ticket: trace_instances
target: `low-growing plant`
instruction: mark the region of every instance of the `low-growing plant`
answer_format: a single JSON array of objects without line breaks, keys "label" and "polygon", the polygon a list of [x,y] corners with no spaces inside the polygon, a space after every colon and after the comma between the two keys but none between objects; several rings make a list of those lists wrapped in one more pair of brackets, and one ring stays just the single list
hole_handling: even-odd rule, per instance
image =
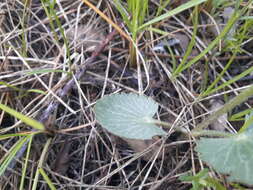
[{"label": "low-growing plant", "polygon": [[210,177],[208,173],[209,173],[209,170],[206,168],[202,170],[195,175],[193,175],[187,174],[179,177],[180,180],[184,182],[191,182],[192,184],[192,188],[189,190],[201,190],[208,187],[211,187],[217,190],[226,190],[226,189],[219,181],[214,178]]},{"label": "low-growing plant", "polygon": [[129,29],[133,42],[130,46],[130,63],[131,65],[135,65],[136,59],[136,48],[138,45],[138,40],[137,40],[140,33],[149,27],[149,26],[158,22],[181,12],[185,10],[198,5],[206,1],[207,0],[192,0],[174,9],[163,14],[161,14],[162,10],[162,7],[164,7],[170,2],[165,0],[165,1],[161,0],[160,2],[160,6],[157,11],[156,17],[149,20],[149,21],[145,22],[147,17],[148,17],[148,8],[149,0],[135,1],[137,0],[127,0],[127,4],[125,5],[122,0],[114,0],[115,5],[117,9],[120,13],[123,20]]},{"label": "low-growing plant", "polygon": [[[200,159],[206,162],[218,172],[226,174],[229,174],[228,180],[253,185],[253,173],[251,172],[253,169],[253,132],[253,115],[247,115],[244,126],[239,131],[237,134],[203,129],[206,127],[221,115],[233,109],[235,106],[240,104],[253,94],[253,86],[251,86],[211,115],[205,120],[194,128],[190,133],[196,137],[204,136],[208,136],[211,138],[203,137],[196,141],[197,146],[195,150],[199,153]],[[121,93],[103,97],[102,99],[98,100],[94,108],[97,121],[106,129],[113,134],[122,137],[132,139],[151,139],[155,136],[166,136],[166,132],[161,128],[155,125],[170,127],[173,125],[153,118],[158,108],[158,104],[150,98],[142,95]],[[190,134],[183,127],[177,126],[173,127],[178,131],[180,131],[186,135]]]}]

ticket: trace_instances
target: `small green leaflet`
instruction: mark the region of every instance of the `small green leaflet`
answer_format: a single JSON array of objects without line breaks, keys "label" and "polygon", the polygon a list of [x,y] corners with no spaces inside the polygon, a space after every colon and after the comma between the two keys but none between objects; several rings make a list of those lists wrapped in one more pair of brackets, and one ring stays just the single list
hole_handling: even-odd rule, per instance
[{"label": "small green leaflet", "polygon": [[200,159],[206,162],[211,166],[217,171],[229,175],[229,180],[243,183],[253,185],[253,135],[252,130],[248,128],[250,130],[245,130],[244,132],[237,134],[231,137],[223,138],[201,138],[197,143],[196,151],[200,152]]},{"label": "small green leaflet", "polygon": [[205,168],[198,173],[194,175],[187,174],[179,177],[179,178],[181,181],[190,182],[192,183],[192,188],[189,190],[202,190],[206,187],[213,187],[213,189],[218,190],[226,190],[226,189],[217,179],[213,178],[208,175],[209,171],[207,168]]},{"label": "small green leaflet", "polygon": [[150,98],[131,93],[130,94],[122,93],[120,94],[115,94],[103,97],[102,99],[98,100],[94,108],[95,113],[97,121],[107,130],[115,135],[127,138],[134,139],[152,139],[153,136],[160,135],[164,135],[167,133],[155,125],[153,117],[156,112],[158,108],[158,104]]}]

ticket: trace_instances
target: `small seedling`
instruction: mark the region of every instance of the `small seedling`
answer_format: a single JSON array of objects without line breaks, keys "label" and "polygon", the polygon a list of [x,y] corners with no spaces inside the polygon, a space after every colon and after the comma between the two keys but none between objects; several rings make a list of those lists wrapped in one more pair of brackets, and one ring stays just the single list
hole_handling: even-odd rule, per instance
[{"label": "small seedling", "polygon": [[126,24],[130,31],[133,42],[130,46],[130,63],[132,66],[135,65],[136,59],[136,48],[138,45],[138,38],[140,33],[144,30],[151,26],[151,25],[159,22],[167,18],[177,14],[192,7],[196,6],[206,1],[207,0],[192,0],[174,9],[163,14],[159,14],[163,11],[161,11],[162,7],[166,7],[166,5],[170,2],[168,1],[160,1],[161,5],[158,9],[157,12],[156,17],[153,18],[146,22],[145,21],[148,16],[148,8],[149,0],[135,1],[137,0],[128,0],[127,3],[127,7],[125,4],[122,0],[114,0],[114,3],[121,16],[123,20]]},{"label": "small seedling", "polygon": [[187,174],[179,177],[180,180],[184,182],[191,182],[192,184],[192,188],[189,190],[201,190],[208,187],[211,187],[217,190],[226,190],[226,188],[217,180],[213,178],[208,175],[209,170],[206,168],[205,168],[195,175],[193,175]]},{"label": "small seedling", "polygon": [[[199,152],[200,158],[211,166],[217,171],[225,174],[229,174],[228,180],[253,185],[253,161],[253,134],[252,115],[247,117],[243,130],[237,134],[223,133],[218,131],[204,130],[201,125],[197,130],[192,130],[191,134],[198,136],[212,136],[212,138],[202,138],[196,142],[196,151]],[[97,102],[94,109],[97,121],[112,134],[122,137],[133,139],[150,139],[155,135],[163,136],[167,133],[156,125],[171,126],[171,125],[153,118],[158,108],[158,104],[150,98],[143,96],[130,93],[131,94],[123,94],[115,94],[108,96],[106,96],[99,100]],[[252,95],[252,87],[239,94],[239,97],[248,93]],[[212,121],[212,114],[208,120],[207,118],[207,123]],[[218,113],[222,110],[229,111],[226,109],[222,108],[216,112]],[[186,131],[180,130],[187,135],[188,135]],[[221,138],[214,138],[213,136],[223,137]],[[233,102],[238,99],[230,101]]]}]

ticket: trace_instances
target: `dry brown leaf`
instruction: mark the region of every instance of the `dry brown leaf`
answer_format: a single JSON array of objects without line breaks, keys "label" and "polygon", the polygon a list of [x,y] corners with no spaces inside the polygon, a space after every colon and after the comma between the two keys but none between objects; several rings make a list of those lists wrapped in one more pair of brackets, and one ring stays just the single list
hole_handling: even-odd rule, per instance
[{"label": "dry brown leaf", "polygon": [[[161,139],[157,138],[157,139],[144,140],[130,139],[123,138],[122,137],[123,141],[127,142],[127,143],[135,152],[139,153],[143,151],[149,147],[150,147],[150,151],[144,155],[142,157],[143,160],[148,161],[153,157],[154,157],[157,152],[158,151],[160,150],[161,142],[156,142]],[[162,154],[162,151],[161,151],[158,156],[158,158],[161,158]],[[154,145],[152,144],[157,143]]]},{"label": "dry brown leaf", "polygon": [[[216,121],[211,124],[210,125],[210,129],[216,130],[219,131],[225,131],[225,130],[227,126],[227,113],[224,114],[218,117]],[[222,107],[224,106],[224,104],[221,100],[217,99],[212,99],[210,102],[211,105],[210,110],[211,112],[215,112],[216,111]]]},{"label": "dry brown leaf", "polygon": [[66,140],[63,144],[63,145],[60,151],[57,155],[54,163],[52,168],[53,168],[52,170],[57,173],[64,175],[66,172],[68,168],[69,164],[70,157],[69,156],[69,152],[71,145],[71,143],[70,142]]},{"label": "dry brown leaf", "polygon": [[92,26],[79,25],[77,28],[77,30],[75,27],[71,28],[66,32],[66,36],[70,43],[76,44],[76,49],[79,50],[83,47],[85,50],[91,52],[95,50],[96,46],[100,44],[105,37],[104,33],[100,30],[96,28],[90,27]]},{"label": "dry brown leaf", "polygon": [[180,45],[181,47],[184,51],[185,52],[186,51],[189,44],[189,39],[187,35],[186,37],[186,35],[181,33],[177,33],[175,36],[175,38],[179,40],[180,41]]}]

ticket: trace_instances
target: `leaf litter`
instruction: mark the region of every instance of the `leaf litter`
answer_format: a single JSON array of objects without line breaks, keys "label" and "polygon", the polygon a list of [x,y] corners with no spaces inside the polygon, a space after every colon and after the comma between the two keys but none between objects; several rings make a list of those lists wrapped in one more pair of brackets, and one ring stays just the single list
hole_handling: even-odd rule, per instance
[{"label": "leaf litter", "polygon": [[[213,50],[206,64],[206,58],[201,59],[197,66],[183,72],[181,77],[173,81],[170,77],[172,66],[171,55],[166,51],[161,55],[152,52],[152,47],[164,41],[168,42],[167,38],[154,33],[145,32],[140,38],[141,55],[144,56],[149,78],[145,74],[145,70],[141,68],[141,78],[137,78],[137,69],[126,66],[128,62],[128,43],[121,37],[116,37],[112,40],[107,50],[103,52],[104,59],[97,59],[87,73],[75,82],[78,86],[65,95],[63,99],[77,114],[70,113],[67,108],[61,104],[57,110],[56,126],[59,130],[89,124],[87,127],[59,136],[57,140],[65,140],[67,134],[72,143],[70,148],[65,148],[68,153],[57,156],[53,153],[60,150],[52,150],[57,146],[52,146],[45,163],[45,170],[59,188],[75,189],[82,184],[84,188],[111,189],[152,189],[154,183],[160,184],[160,189],[191,189],[190,185],[182,183],[176,178],[186,171],[199,171],[202,165],[198,163],[198,158],[193,152],[192,140],[178,139],[177,135],[171,134],[165,142],[170,148],[170,155],[165,150],[157,160],[153,159],[163,144],[157,143],[160,139],[140,140],[142,141],[126,140],[125,144],[116,150],[112,136],[98,125],[94,125],[94,118],[92,106],[101,96],[101,89],[105,88],[105,94],[112,94],[116,92],[137,92],[140,88],[138,80],[148,87],[144,94],[157,101],[160,106],[155,116],[164,121],[175,120],[190,128],[194,127],[196,123],[200,122],[200,117],[211,109],[208,101],[193,103],[194,99],[201,91],[203,72],[198,65],[207,65],[208,80],[212,81],[223,68],[231,54]],[[49,68],[56,67],[63,70],[69,70],[62,37],[55,22],[56,31],[60,38],[59,44],[55,42],[49,21],[39,1],[31,1],[25,34],[27,56],[23,57],[33,69],[45,67]],[[45,88],[34,75],[26,76],[23,71],[25,66],[20,57],[16,54],[15,50],[21,51],[22,47],[22,28],[19,24],[22,17],[22,3],[15,1],[7,1],[0,4],[4,12],[5,19],[0,28],[4,29],[0,37],[2,41],[0,52],[1,59],[0,63],[5,62],[5,71],[0,74],[7,83],[22,89],[32,88],[45,90]],[[104,32],[100,32],[101,26],[105,27],[105,33],[109,33],[111,27],[80,2],[59,1],[56,10],[70,44],[71,54],[78,52],[80,57],[78,65],[85,62],[90,56],[89,45],[93,49],[95,44],[105,37]],[[9,91],[6,86],[0,85],[0,102],[6,102],[17,110],[29,114],[33,113],[38,115],[45,109],[52,98],[44,99],[42,95],[32,94],[17,100],[19,93],[15,91]],[[191,27],[190,16],[191,10],[187,10],[172,18],[167,18],[158,28],[169,33],[177,34],[179,29],[185,37],[191,36]],[[252,66],[250,62],[250,41],[241,47],[246,50],[240,54],[247,57],[237,56],[234,62],[235,68],[227,70],[233,76]],[[58,88],[57,84],[61,78],[61,73],[46,73],[38,75],[53,91]],[[98,8],[118,21],[119,15],[110,2],[96,1]],[[1,179],[1,187],[9,186],[18,188],[19,174],[21,174],[21,168],[17,167],[12,172],[11,180]],[[201,52],[201,48],[206,45],[217,35],[209,36],[200,26],[198,36],[200,40],[197,45],[201,47],[197,52]],[[181,53],[174,56],[178,64],[184,54],[182,50],[187,46],[188,42],[183,42],[183,37],[175,37],[182,43],[172,45],[172,50]],[[232,91],[219,91],[216,95],[222,97],[223,92],[234,93],[241,88],[252,83],[252,79],[246,79],[232,86]],[[15,130],[20,131],[23,127],[11,125],[8,129],[10,121],[5,114],[0,126],[6,126],[5,131]],[[47,167],[55,162],[63,163],[58,168],[64,168],[62,176],[56,175]],[[10,140],[1,142],[1,153],[7,151],[17,140],[14,138]],[[150,146],[150,156],[147,152],[141,159],[136,158],[136,152],[141,152]],[[43,138],[35,138],[36,143],[41,150],[44,142]],[[171,1],[172,7],[177,7],[186,1]],[[155,0],[151,5],[151,12],[157,8]],[[86,38],[94,35],[95,39],[93,44]],[[67,162],[63,155],[70,156],[71,162]],[[29,162],[36,164],[38,159],[31,158]],[[211,27],[209,22],[201,22],[206,27]],[[47,188],[43,181],[40,185],[40,189]],[[222,21],[216,23],[222,26],[227,23]],[[230,79],[230,75],[225,74],[224,79]],[[223,8],[219,7],[218,11],[222,15]],[[29,168],[29,172],[35,172],[34,168]],[[252,106],[249,100],[245,106]],[[152,88],[147,85],[151,80]],[[116,63],[117,67],[113,67],[112,62]],[[204,16],[199,20],[206,21]],[[215,176],[222,181],[223,177]],[[216,22],[218,17],[213,15]],[[165,8],[170,9],[171,5]],[[172,144],[168,139],[173,140]]]}]

